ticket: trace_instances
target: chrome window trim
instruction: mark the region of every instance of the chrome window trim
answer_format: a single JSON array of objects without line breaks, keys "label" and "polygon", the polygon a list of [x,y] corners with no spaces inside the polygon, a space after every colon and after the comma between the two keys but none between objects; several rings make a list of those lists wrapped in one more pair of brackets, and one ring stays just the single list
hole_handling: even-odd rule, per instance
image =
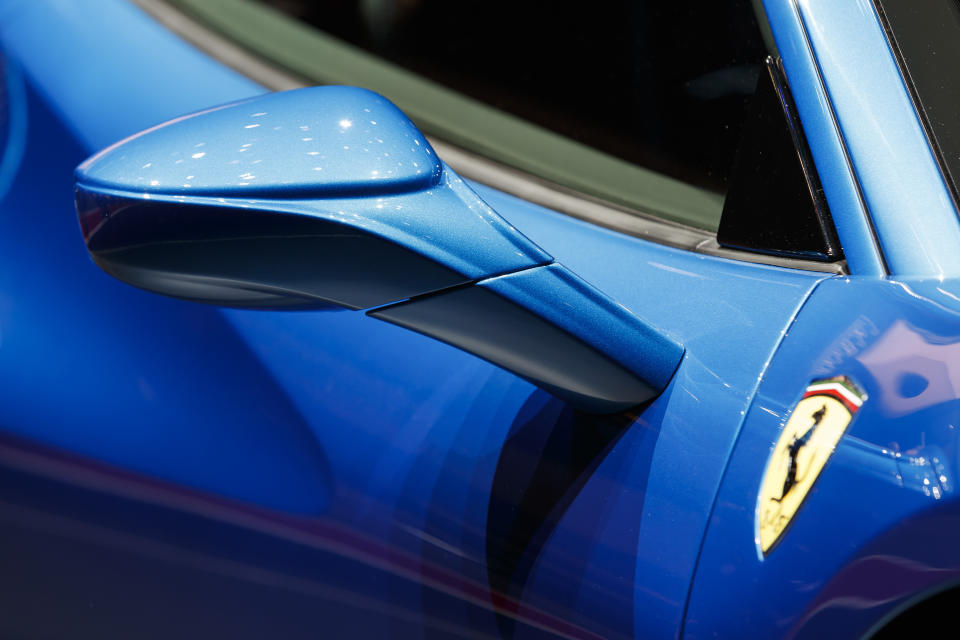
[{"label": "chrome window trim", "polygon": [[[566,215],[642,239],[702,254],[751,263],[837,274],[848,274],[845,261],[829,263],[768,255],[720,247],[714,233],[658,218],[642,212],[618,207],[492,160],[433,137],[427,137],[440,157],[462,176]],[[162,0],[130,0],[177,35],[220,62],[273,91],[279,91],[311,86],[308,82],[251,54],[230,40],[210,30]]]}]

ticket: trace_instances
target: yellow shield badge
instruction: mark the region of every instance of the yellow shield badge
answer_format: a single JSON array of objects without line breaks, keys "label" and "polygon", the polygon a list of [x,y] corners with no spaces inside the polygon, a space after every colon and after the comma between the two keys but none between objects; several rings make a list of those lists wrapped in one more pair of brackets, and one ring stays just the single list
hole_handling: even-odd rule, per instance
[{"label": "yellow shield badge", "polygon": [[762,553],[766,554],[780,539],[807,495],[852,419],[867,398],[846,376],[812,381],[781,432],[766,468],[759,493],[757,509],[757,542]]}]

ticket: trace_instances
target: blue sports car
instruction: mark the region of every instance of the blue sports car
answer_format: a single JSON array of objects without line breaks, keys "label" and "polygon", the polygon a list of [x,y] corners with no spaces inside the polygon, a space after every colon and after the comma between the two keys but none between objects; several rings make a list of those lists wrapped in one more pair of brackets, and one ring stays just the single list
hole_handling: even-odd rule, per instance
[{"label": "blue sports car", "polygon": [[0,636],[13,638],[328,637],[598,638],[855,637],[929,633],[960,601],[960,216],[960,4],[955,0],[733,0],[695,5],[644,0],[576,4],[422,0],[3,0],[0,4],[0,613]]}]

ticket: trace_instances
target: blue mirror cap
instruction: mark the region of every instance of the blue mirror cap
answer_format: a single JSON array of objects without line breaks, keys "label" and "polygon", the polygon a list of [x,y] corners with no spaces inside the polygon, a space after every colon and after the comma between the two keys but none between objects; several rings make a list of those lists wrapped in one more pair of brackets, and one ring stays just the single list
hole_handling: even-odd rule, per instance
[{"label": "blue mirror cap", "polygon": [[209,195],[248,198],[291,198],[338,197],[423,190],[439,183],[442,167],[432,147],[412,122],[386,98],[368,90],[354,87],[326,86],[273,93],[187,115],[138,133],[89,158],[77,168],[77,179],[90,186],[152,194],[181,195]]}]

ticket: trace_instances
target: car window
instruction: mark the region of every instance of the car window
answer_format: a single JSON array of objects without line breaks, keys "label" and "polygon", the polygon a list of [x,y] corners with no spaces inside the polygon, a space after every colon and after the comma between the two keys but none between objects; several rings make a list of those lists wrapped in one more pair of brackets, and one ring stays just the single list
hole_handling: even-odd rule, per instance
[{"label": "car window", "polygon": [[178,0],[174,3],[264,57],[313,82],[363,85],[383,93],[409,114],[425,132],[541,178],[627,208],[713,231],[717,228],[745,113],[767,53],[750,0],[695,4],[621,1],[599,3],[587,10],[581,3],[509,3],[504,0],[334,0],[318,3],[301,0],[260,0],[257,4],[217,1]]},{"label": "car window", "polygon": [[905,0],[877,0],[875,4],[879,12],[923,123],[930,139],[942,171],[956,203],[960,206],[960,75],[955,71],[960,63],[960,2],[956,0],[932,0],[922,3]]}]

